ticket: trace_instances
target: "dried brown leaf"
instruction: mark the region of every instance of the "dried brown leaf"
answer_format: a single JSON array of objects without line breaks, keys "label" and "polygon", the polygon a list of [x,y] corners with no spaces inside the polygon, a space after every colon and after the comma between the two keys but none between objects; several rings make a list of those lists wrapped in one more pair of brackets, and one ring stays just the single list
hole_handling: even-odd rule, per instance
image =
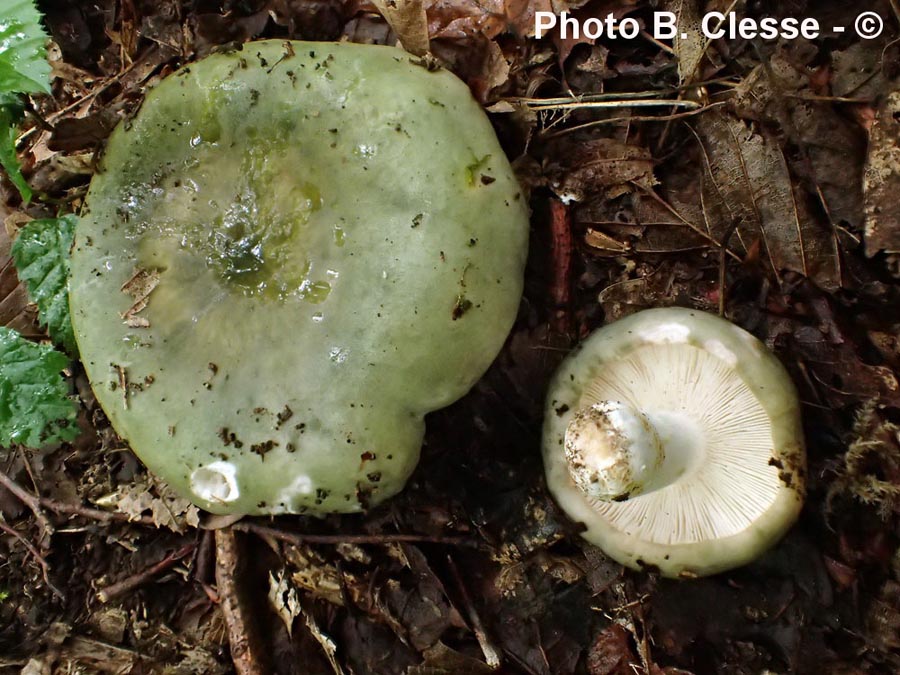
[{"label": "dried brown leaf", "polygon": [[497,42],[477,35],[470,39],[462,40],[432,40],[432,52],[444,66],[466,82],[479,102],[486,103],[490,100],[492,91],[505,83],[509,78],[510,64]]},{"label": "dried brown leaf", "polygon": [[865,232],[866,255],[871,256],[882,250],[892,253],[900,252],[900,211],[897,207],[897,201],[900,194],[900,90],[890,95],[878,113],[870,132],[868,156],[864,179],[864,198],[866,218]]},{"label": "dried brown leaf", "polygon": [[291,582],[314,597],[341,607],[344,603],[342,591],[342,578],[336,566],[326,561],[313,546],[290,546],[285,549],[285,557],[292,571]]},{"label": "dried brown leaf", "polygon": [[633,184],[637,183],[646,189],[652,188],[656,181],[653,174],[653,158],[647,148],[628,144],[615,139],[605,138],[570,144],[566,143],[559,146],[554,156],[561,158],[558,163],[551,164],[548,169],[551,187],[564,203],[580,202],[595,196],[612,199],[633,191]]},{"label": "dried brown leaf", "polygon": [[423,56],[429,52],[429,27],[423,0],[371,0],[391,26],[405,50],[417,56]]},{"label": "dried brown leaf", "polygon": [[458,612],[449,601],[442,583],[430,568],[427,560],[419,549],[411,545],[402,545],[402,553],[412,574],[402,574],[399,579],[389,579],[379,593],[383,596],[382,613],[396,621],[394,627],[400,637],[417,649],[423,650],[437,643],[445,631],[452,626],[461,626],[465,624]]},{"label": "dried brown leaf", "polygon": [[406,671],[406,675],[456,675],[463,673],[470,675],[487,675],[496,672],[484,662],[456,651],[447,646],[443,642],[439,642],[423,652],[424,661],[419,665],[411,667]]},{"label": "dried brown leaf", "polygon": [[847,405],[858,405],[860,401],[878,398],[887,406],[900,407],[900,383],[894,371],[884,365],[872,365],[864,362],[855,346],[847,340],[838,343],[818,326],[792,326],[791,332],[800,355],[807,366],[816,387],[832,407],[837,409]]},{"label": "dried brown leaf", "polygon": [[739,120],[727,114],[711,113],[698,118],[695,127],[704,151],[705,172],[702,197],[707,230],[715,240],[721,241],[734,221],[741,223],[736,231],[737,249],[747,252],[758,239],[763,245],[774,274],[780,279],[784,270],[794,271],[810,278],[827,290],[840,287],[840,264],[836,238],[833,232],[813,219],[800,193],[794,188],[785,158],[775,139],[767,135],[756,133]]},{"label": "dried brown leaf", "polygon": [[17,228],[21,223],[23,214],[16,212],[8,212],[5,207],[0,203],[0,325],[7,326],[27,335],[35,335],[41,333],[36,324],[37,312],[36,307],[31,303],[26,290],[19,280],[10,253],[12,242],[9,232],[9,228]]},{"label": "dried brown leaf", "polygon": [[862,163],[865,147],[862,129],[844,115],[829,101],[816,100],[819,93],[810,78],[817,49],[811,44],[800,40],[780,46],[765,63],[759,65],[737,86],[733,103],[735,111],[742,117],[763,121],[778,128],[800,151],[791,160],[791,170],[816,198],[833,223],[852,228],[861,226],[863,219],[862,180]]},{"label": "dried brown leaf", "polygon": [[164,527],[178,533],[182,533],[199,525],[199,509],[187,500],[179,497],[167,484],[151,482],[145,477],[122,485],[113,493],[97,500],[97,504],[105,508],[111,508],[136,520],[149,513],[157,527]]},{"label": "dried brown leaf", "polygon": [[290,637],[293,633],[293,622],[302,612],[297,590],[291,583],[284,570],[280,570],[277,575],[270,572],[269,577],[269,584],[268,599],[271,606],[282,621]]},{"label": "dried brown leaf", "polygon": [[475,0],[435,0],[427,3],[428,31],[432,39],[463,39],[472,37],[495,38],[505,30],[507,23],[503,0],[486,0],[482,2]]},{"label": "dried brown leaf", "polygon": [[590,675],[627,675],[633,672],[632,668],[638,665],[638,660],[632,649],[628,632],[619,625],[614,623],[609,626],[600,633],[589,650],[587,658],[587,670]]},{"label": "dried brown leaf", "polygon": [[701,13],[696,0],[667,0],[663,3],[662,8],[676,14],[676,36],[673,41],[673,48],[678,59],[679,78],[682,84],[686,84],[697,78],[699,67],[707,48],[708,43],[702,31],[701,20]]},{"label": "dried brown leaf", "polygon": [[128,326],[137,328],[150,326],[149,320],[144,317],[137,316],[146,308],[149,302],[149,296],[158,285],[160,280],[159,270],[141,268],[136,270],[130,278],[121,286],[121,291],[132,297],[134,301],[133,305],[121,317]]}]

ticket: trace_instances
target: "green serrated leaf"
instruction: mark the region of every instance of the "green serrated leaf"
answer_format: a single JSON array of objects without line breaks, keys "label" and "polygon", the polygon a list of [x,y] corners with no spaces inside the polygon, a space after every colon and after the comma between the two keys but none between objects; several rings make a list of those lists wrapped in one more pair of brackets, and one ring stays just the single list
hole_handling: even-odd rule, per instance
[{"label": "green serrated leaf", "polygon": [[21,117],[23,110],[22,102],[18,96],[14,94],[0,92],[0,165],[7,173],[26,203],[30,201],[32,192],[21,172],[15,148],[16,134],[16,125]]},{"label": "green serrated leaf", "polygon": [[5,7],[0,9],[0,92],[50,93],[50,65],[46,59],[46,42],[48,37],[40,23],[41,17],[32,0],[4,0]]},{"label": "green serrated leaf", "polygon": [[70,362],[65,355],[49,346],[30,342],[14,330],[2,326],[0,330],[0,445],[8,447],[16,443],[36,448],[56,442],[73,440],[78,434],[75,402],[68,394],[68,387],[60,373]]},{"label": "green serrated leaf", "polygon": [[21,229],[10,251],[20,280],[24,283],[30,296],[38,308],[40,321],[55,342],[74,355],[77,351],[71,323],[68,301],[68,284],[70,251],[77,219],[73,213],[57,218],[33,220]]}]

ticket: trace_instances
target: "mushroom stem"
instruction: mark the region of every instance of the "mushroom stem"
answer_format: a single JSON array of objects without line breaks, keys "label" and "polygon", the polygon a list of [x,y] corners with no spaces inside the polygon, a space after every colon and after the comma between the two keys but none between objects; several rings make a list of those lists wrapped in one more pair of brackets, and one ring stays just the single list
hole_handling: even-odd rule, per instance
[{"label": "mushroom stem", "polygon": [[644,413],[633,406],[619,401],[602,401],[577,411],[566,428],[564,444],[569,473],[577,486],[590,498],[605,501],[621,501],[645,492],[662,467],[665,457],[663,442],[650,420]]}]

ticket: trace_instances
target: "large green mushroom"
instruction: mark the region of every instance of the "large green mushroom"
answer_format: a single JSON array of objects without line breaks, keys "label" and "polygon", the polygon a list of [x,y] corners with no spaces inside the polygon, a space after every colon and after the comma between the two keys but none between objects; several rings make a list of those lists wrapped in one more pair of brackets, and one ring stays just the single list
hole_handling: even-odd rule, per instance
[{"label": "large green mushroom", "polygon": [[513,322],[521,296],[529,224],[525,200],[487,118],[462,81],[444,70],[434,71],[396,48],[345,44],[264,41],[232,53],[212,55],[169,76],[148,94],[138,114],[113,132],[76,233],[70,287],[73,323],[82,359],[96,395],[114,427],[149,467],[197,505],[216,513],[323,513],[360,511],[399,492],[418,461],[426,413],[447,405],[467,392],[496,356]]}]

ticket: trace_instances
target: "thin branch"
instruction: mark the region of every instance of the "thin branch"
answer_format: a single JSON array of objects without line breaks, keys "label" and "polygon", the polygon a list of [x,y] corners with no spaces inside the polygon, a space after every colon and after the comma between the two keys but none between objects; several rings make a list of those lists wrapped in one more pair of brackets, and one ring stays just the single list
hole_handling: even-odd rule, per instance
[{"label": "thin branch", "polygon": [[15,496],[31,510],[41,530],[41,537],[42,547],[44,547],[44,542],[49,543],[50,538],[55,530],[41,507],[41,500],[36,496],[30,493],[23,488],[11,478],[0,470],[0,485],[2,485]]},{"label": "thin branch", "polygon": [[111,512],[75,504],[62,503],[42,497],[39,502],[46,508],[58,514],[73,515],[81,516],[95,521],[107,523],[112,522],[119,522],[135,524],[151,527],[159,527],[151,516],[134,517],[124,513]]},{"label": "thin branch", "polygon": [[551,247],[552,271],[550,294],[554,305],[553,327],[559,334],[568,335],[571,331],[571,317],[570,313],[571,295],[571,281],[574,244],[570,211],[564,203],[557,199],[551,199],[550,204]]},{"label": "thin branch", "polygon": [[727,258],[726,253],[731,238],[734,234],[742,221],[742,218],[735,218],[723,237],[721,243],[719,265],[719,317],[725,317],[726,292],[726,266]]},{"label": "thin branch", "polygon": [[157,523],[151,517],[145,516],[135,518],[123,513],[110,512],[83,506],[79,504],[66,504],[47,498],[36,496],[26,490],[0,470],[0,483],[31,509],[42,528],[52,534],[55,530],[43,512],[44,508],[61,515],[77,515],[101,522],[124,522],[149,526],[158,527]]},{"label": "thin branch", "polygon": [[501,663],[500,652],[493,644],[487,634],[464,583],[463,579],[452,557],[447,555],[448,564],[461,596],[472,629],[481,648],[487,664],[490,668],[495,669],[499,668]]},{"label": "thin branch", "polygon": [[34,546],[19,533],[0,519],[0,530],[12,536],[22,543],[30,555],[34,558],[41,568],[42,572],[42,576],[45,584],[51,591],[55,595],[61,600],[65,601],[65,596],[49,579],[49,566],[46,560]]},{"label": "thin branch", "polygon": [[196,543],[190,543],[171,553],[160,561],[150,567],[102,589],[96,594],[101,603],[106,603],[117,597],[124,595],[149,582],[155,577],[171,568],[179,561],[193,552],[196,547]]},{"label": "thin branch", "polygon": [[257,627],[257,622],[252,621],[241,602],[237,580],[240,564],[240,553],[233,527],[215,530],[216,552],[216,580],[221,609],[226,623],[232,660],[238,675],[262,675],[269,670],[262,663],[263,656],[261,651]]},{"label": "thin branch", "polygon": [[476,540],[462,537],[444,537],[410,534],[390,534],[370,535],[348,534],[325,535],[292,533],[253,523],[240,522],[231,527],[235,530],[271,537],[277,540],[296,545],[309,544],[339,544],[343,543],[362,544],[381,544],[407,542],[416,543],[429,543],[478,548],[482,547],[482,543]]}]

